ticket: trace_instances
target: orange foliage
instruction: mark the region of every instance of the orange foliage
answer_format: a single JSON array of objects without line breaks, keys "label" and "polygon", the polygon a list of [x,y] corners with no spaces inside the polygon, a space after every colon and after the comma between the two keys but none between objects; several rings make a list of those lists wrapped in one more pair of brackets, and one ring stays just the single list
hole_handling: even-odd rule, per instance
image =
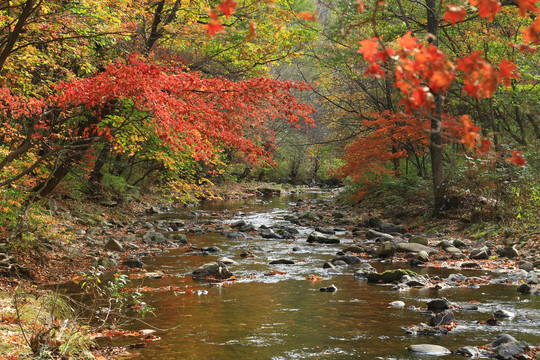
[{"label": "orange foliage", "polygon": [[429,145],[429,120],[402,113],[393,113],[386,111],[380,114],[373,114],[374,119],[362,121],[365,128],[371,129],[369,133],[360,135],[357,139],[346,148],[345,159],[347,164],[338,169],[338,173],[345,177],[349,177],[354,181],[367,181],[368,174],[392,174],[392,171],[385,165],[390,161],[407,157],[406,148],[417,154],[423,154]]}]

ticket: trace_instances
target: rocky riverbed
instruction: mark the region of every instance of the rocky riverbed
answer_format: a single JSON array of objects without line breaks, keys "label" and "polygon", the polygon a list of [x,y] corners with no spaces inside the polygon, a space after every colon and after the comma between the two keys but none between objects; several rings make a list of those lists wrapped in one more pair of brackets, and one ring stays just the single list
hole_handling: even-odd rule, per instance
[{"label": "rocky riverbed", "polygon": [[[162,206],[147,207],[130,221],[102,220],[98,222],[74,215],[87,224],[81,227],[78,241],[65,245],[65,256],[77,261],[96,262],[105,268],[138,274],[130,288],[148,291],[151,305],[158,307],[156,320],[149,319],[149,324],[174,324],[185,316],[197,318],[209,328],[203,331],[193,324],[194,333],[163,331],[161,342],[174,349],[167,355],[157,343],[146,347],[141,356],[164,359],[186,354],[180,346],[171,346],[166,336],[199,337],[188,348],[212,359],[216,347],[242,345],[268,348],[261,358],[323,357],[326,352],[336,358],[358,358],[362,353],[383,358],[407,358],[419,356],[478,357],[504,359],[535,359],[538,355],[540,315],[537,239],[521,242],[517,240],[501,244],[464,238],[446,231],[427,234],[409,230],[407,223],[358,214],[334,203],[335,193],[319,191],[258,200],[241,199],[231,203],[208,203],[196,208],[178,209]],[[271,312],[304,313],[306,309],[322,313],[319,307],[341,308],[345,314],[335,313],[326,321],[330,332],[319,340],[321,349],[307,339],[305,348],[300,344],[290,344],[283,336],[302,338],[313,320],[309,315],[291,323],[271,320]],[[203,307],[208,303],[229,309],[222,316],[252,329],[248,336],[235,328],[224,344],[215,335],[201,339],[201,332],[214,334],[213,328],[223,326],[223,319],[216,319],[220,326],[201,318],[195,308],[185,313],[171,305],[180,301],[184,305],[190,301]],[[249,296],[255,301],[270,290],[280,295],[262,297],[264,302],[273,302],[279,297],[299,298],[288,307],[274,307],[261,304],[261,318],[257,320],[257,312],[247,316],[238,316],[236,307],[230,307],[230,303],[242,303],[241,310],[253,311]],[[363,326],[361,318],[350,322],[365,311],[377,312],[380,322],[373,320],[374,326]],[[260,327],[273,327],[286,324],[287,330],[256,331]],[[369,339],[369,350],[359,343],[360,338]],[[332,293],[335,298],[322,298],[317,293]],[[303,325],[302,329],[287,328],[293,324]],[[140,324],[134,322],[133,329],[140,328]],[[305,304],[307,298],[314,304]]]}]

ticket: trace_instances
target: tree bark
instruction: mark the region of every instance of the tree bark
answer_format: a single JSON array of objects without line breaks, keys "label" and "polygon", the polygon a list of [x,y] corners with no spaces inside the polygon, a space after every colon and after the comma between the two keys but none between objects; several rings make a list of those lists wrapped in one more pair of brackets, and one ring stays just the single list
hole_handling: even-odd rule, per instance
[{"label": "tree bark", "polygon": [[[430,125],[431,130],[430,137],[430,150],[432,170],[432,174],[434,201],[434,215],[436,215],[445,207],[447,191],[447,183],[444,171],[441,131],[442,100],[440,95],[435,92],[435,111],[432,115]],[[433,36],[429,41],[436,46],[438,45],[437,35],[438,29],[438,8],[437,10],[438,0],[426,0],[427,12],[427,18],[428,32]]]}]

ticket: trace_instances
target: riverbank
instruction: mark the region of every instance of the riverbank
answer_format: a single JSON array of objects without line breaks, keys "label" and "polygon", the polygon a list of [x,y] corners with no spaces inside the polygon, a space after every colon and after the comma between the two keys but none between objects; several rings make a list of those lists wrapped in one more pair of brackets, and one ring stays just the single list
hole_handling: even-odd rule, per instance
[{"label": "riverbank", "polygon": [[[126,204],[106,205],[94,204],[74,205],[67,201],[57,200],[50,210],[57,221],[50,229],[48,239],[37,239],[35,247],[31,242],[14,248],[10,255],[14,255],[12,271],[19,272],[20,278],[6,277],[3,282],[4,289],[11,294],[2,304],[2,335],[8,345],[5,354],[30,354],[20,331],[21,327],[33,325],[19,323],[14,314],[13,296],[15,289],[31,289],[35,286],[71,281],[98,264],[111,271],[137,272],[144,267],[141,258],[159,254],[165,250],[178,249],[209,252],[196,243],[190,244],[186,235],[190,237],[206,233],[236,233],[252,236],[283,238],[279,228],[258,228],[249,223],[224,225],[222,220],[233,219],[234,214],[225,212],[188,212],[189,219],[179,220],[166,215],[172,210],[171,204],[162,202],[160,196],[148,196]],[[399,261],[410,262],[411,266],[429,266],[433,267],[490,269],[495,266],[516,272],[524,267],[538,268],[537,253],[538,237],[504,244],[498,239],[468,239],[443,222],[424,224],[415,219],[408,223],[365,214],[329,201],[297,201],[291,206],[292,216],[286,220],[299,227],[318,230],[313,243],[333,241],[335,232],[352,236],[353,249],[335,248],[343,254],[328,258],[328,268],[339,271],[340,267],[352,265],[347,263],[361,259],[377,262]],[[286,190],[271,186],[259,184],[255,186],[226,187],[227,191],[218,189],[213,192],[223,198],[238,199],[277,194]],[[405,288],[446,286],[448,282],[426,277],[409,279],[421,284],[410,285],[401,279],[391,279],[402,292]],[[401,252],[398,239],[406,239],[405,243],[428,246],[419,251],[409,248]],[[460,286],[483,285],[478,279],[460,279]],[[307,188],[295,188],[287,191],[302,192]],[[429,233],[423,233],[423,226],[429,226]],[[95,356],[106,356],[95,349]],[[426,258],[421,252],[428,249]],[[382,282],[381,278],[372,282]]]}]

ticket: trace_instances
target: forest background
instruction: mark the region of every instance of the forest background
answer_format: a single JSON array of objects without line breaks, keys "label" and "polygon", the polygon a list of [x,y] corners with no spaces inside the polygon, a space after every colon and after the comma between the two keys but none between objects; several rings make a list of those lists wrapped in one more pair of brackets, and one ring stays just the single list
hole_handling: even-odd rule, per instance
[{"label": "forest background", "polygon": [[379,208],[385,217],[416,217],[427,221],[434,215],[457,219],[492,235],[509,236],[535,233],[540,202],[539,171],[539,60],[537,51],[540,29],[537,4],[534,0],[408,1],[351,2],[295,1],[109,1],[101,0],[71,1],[19,0],[0,4],[0,160],[0,222],[6,247],[37,237],[52,222],[48,199],[56,197],[74,202],[94,201],[110,206],[136,200],[149,189],[163,189],[171,201],[181,203],[211,197],[210,184],[258,181],[295,184],[348,184],[348,200],[362,208]]}]

